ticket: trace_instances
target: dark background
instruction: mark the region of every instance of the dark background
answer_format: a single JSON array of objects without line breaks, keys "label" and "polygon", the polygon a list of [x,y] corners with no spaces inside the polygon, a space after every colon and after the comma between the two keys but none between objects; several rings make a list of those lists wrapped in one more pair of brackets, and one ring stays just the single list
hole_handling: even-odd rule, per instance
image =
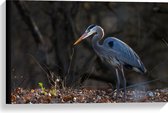
[{"label": "dark background", "polygon": [[[80,87],[103,88],[111,88],[111,86],[115,86],[115,72],[113,68],[108,66],[99,59],[93,50],[89,39],[85,40],[77,46],[73,48],[73,43],[80,37],[87,27],[91,24],[101,25],[105,32],[105,37],[113,36],[118,38],[125,42],[133,48],[140,57],[148,71],[148,74],[144,76],[132,71],[126,70],[125,71],[127,82],[127,86],[146,81],[152,82],[144,85],[140,85],[141,88],[160,88],[167,87],[168,75],[168,32],[168,4],[164,3],[132,3],[98,2],[33,2],[23,1],[21,2],[17,1],[13,2],[8,0],[7,4],[8,14],[8,27],[7,32],[10,39],[11,55],[11,65],[10,69],[11,85],[12,89],[17,87],[30,88],[38,88],[38,82],[42,82],[45,87],[50,87],[50,85],[46,74],[31,56],[33,56],[40,64],[45,64],[50,71],[54,72],[56,76],[64,81],[66,86],[75,88]],[[135,87],[139,89],[139,86]]]}]

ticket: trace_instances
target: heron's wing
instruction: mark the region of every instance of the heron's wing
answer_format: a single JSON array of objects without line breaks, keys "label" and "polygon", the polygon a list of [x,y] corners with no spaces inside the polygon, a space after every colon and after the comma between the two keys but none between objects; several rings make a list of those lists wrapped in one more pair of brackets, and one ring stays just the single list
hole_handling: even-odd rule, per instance
[{"label": "heron's wing", "polygon": [[107,47],[105,48],[108,49],[109,53],[107,55],[110,57],[110,55],[114,55],[112,56],[111,57],[114,57],[121,63],[127,67],[131,67],[129,66],[135,67],[139,69],[143,72],[143,71],[147,71],[146,70],[138,55],[125,43],[122,41],[118,39],[113,37],[109,37],[108,39],[107,37],[103,43],[103,46]]}]

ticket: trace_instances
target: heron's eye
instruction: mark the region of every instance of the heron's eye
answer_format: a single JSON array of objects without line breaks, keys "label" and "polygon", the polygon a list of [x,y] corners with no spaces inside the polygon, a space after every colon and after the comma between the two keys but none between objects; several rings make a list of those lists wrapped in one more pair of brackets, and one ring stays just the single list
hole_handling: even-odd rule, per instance
[{"label": "heron's eye", "polygon": [[111,41],[108,43],[109,47],[111,47],[112,48],[114,44],[113,41]]}]

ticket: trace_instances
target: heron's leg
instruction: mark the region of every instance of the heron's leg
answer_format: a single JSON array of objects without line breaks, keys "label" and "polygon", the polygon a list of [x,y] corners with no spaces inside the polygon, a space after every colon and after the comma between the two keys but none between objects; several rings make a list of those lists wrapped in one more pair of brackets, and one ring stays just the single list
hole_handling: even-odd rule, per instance
[{"label": "heron's leg", "polygon": [[116,70],[117,82],[116,86],[117,90],[116,99],[118,99],[119,92],[120,84],[120,80],[119,75],[117,67],[115,70]]},{"label": "heron's leg", "polygon": [[124,90],[124,101],[126,101],[126,79],[124,73],[123,66],[121,66],[121,70],[123,78]]}]

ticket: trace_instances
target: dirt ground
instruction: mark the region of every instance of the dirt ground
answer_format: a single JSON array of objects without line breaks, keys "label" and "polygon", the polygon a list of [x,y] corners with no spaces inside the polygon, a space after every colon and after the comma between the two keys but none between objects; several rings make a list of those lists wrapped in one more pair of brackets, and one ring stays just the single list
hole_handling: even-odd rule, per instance
[{"label": "dirt ground", "polygon": [[[54,103],[123,103],[124,101],[123,97],[123,93],[121,90],[118,99],[116,99],[116,91],[112,91],[112,89],[101,90],[89,89],[84,89],[86,88],[80,89],[73,89],[67,88],[63,90],[63,89],[56,90],[54,89],[43,89],[45,90],[39,89],[23,89],[19,87],[18,86],[11,94],[11,103],[14,104],[32,104],[49,103],[47,104]],[[130,103],[131,102],[168,102],[168,88],[164,88],[166,89],[159,89],[148,91],[130,90],[132,89],[127,90],[126,98],[126,102]]]}]

